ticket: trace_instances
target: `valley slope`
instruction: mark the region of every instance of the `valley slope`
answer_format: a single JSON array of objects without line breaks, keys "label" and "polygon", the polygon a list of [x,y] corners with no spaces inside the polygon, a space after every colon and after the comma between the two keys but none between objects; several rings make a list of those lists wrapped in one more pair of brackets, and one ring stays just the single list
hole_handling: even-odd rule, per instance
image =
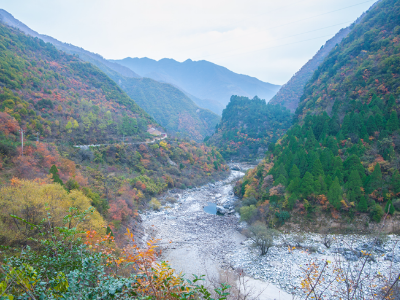
[{"label": "valley slope", "polygon": [[118,84],[127,94],[131,98],[150,115],[162,126],[171,133],[178,133],[182,136],[188,137],[199,141],[203,141],[204,137],[213,133],[214,129],[220,118],[215,113],[197,106],[188,96],[172,85],[163,83],[147,78],[143,78],[128,68],[116,63],[111,62],[98,55],[77,47],[70,44],[63,43],[51,37],[37,33],[15,18],[4,10],[0,10],[0,21],[11,26],[19,29],[30,36],[37,37],[47,42],[52,44],[58,49],[70,54],[77,55],[81,59],[95,65]]}]

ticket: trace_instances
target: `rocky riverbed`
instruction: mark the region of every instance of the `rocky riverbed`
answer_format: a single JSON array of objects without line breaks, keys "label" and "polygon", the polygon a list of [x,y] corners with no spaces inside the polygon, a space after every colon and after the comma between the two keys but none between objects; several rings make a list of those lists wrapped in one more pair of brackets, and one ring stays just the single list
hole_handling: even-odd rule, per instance
[{"label": "rocky riverbed", "polygon": [[[160,240],[159,245],[163,250],[162,259],[168,261],[173,268],[186,274],[191,278],[191,274],[204,274],[209,278],[218,279],[222,270],[233,269],[243,269],[251,278],[248,282],[257,292],[258,299],[293,299],[295,295],[299,296],[299,288],[301,281],[304,277],[304,269],[312,263],[323,265],[327,260],[331,262],[331,266],[339,264],[346,266],[351,266],[355,269],[360,268],[363,264],[365,253],[369,253],[370,257],[364,268],[366,272],[377,275],[381,274],[398,273],[400,269],[400,245],[398,236],[390,235],[387,240],[375,242],[373,236],[351,235],[330,235],[289,233],[280,235],[275,241],[275,246],[270,249],[267,255],[261,257],[257,248],[252,247],[252,242],[240,233],[247,226],[232,209],[237,198],[233,194],[233,184],[244,175],[243,171],[233,169],[227,179],[193,189],[182,191],[170,191],[158,199],[164,204],[159,211],[147,212],[141,215],[146,233],[145,238],[155,238]],[[203,208],[210,203],[215,203],[218,209],[223,215],[206,213]],[[327,236],[332,241],[329,249],[323,244]],[[241,170],[246,169],[246,166],[240,166]],[[328,289],[325,296],[330,297]]]}]

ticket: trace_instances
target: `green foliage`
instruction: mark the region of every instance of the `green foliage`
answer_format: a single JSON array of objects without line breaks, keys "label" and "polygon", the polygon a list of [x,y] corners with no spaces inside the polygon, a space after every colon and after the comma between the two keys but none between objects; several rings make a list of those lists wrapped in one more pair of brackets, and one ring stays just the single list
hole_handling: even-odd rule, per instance
[{"label": "green foliage", "polygon": [[254,216],[257,210],[256,206],[255,205],[252,205],[248,206],[242,206],[240,209],[241,220],[246,221],[250,221]]},{"label": "green foliage", "polygon": [[229,103],[223,112],[221,121],[216,132],[207,142],[207,144],[218,146],[222,155],[227,159],[236,158],[251,159],[256,157],[260,148],[266,150],[269,144],[276,142],[284,133],[291,124],[291,115],[289,111],[279,105],[274,105],[266,104],[265,100],[262,100],[257,97],[250,99],[246,97],[232,96]]},{"label": "green foliage", "polygon": [[50,175],[51,173],[52,175],[53,182],[58,183],[61,185],[64,185],[63,181],[61,180],[59,176],[57,167],[54,165],[53,164],[49,171]]},{"label": "green foliage", "polygon": [[393,214],[395,211],[395,209],[391,200],[389,200],[386,204],[384,211],[386,213],[393,215]]},{"label": "green foliage", "polygon": [[379,204],[374,204],[376,205],[372,206],[370,214],[371,218],[376,222],[380,222],[384,214],[384,210],[382,208]]}]

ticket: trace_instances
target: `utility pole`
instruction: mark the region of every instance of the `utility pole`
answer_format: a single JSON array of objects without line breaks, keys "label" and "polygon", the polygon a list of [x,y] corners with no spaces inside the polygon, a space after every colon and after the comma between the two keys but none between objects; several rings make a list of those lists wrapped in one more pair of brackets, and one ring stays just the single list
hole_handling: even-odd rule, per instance
[{"label": "utility pole", "polygon": [[21,156],[23,156],[23,139],[24,131],[25,130],[21,129],[19,131],[21,135],[21,141],[22,147]]}]

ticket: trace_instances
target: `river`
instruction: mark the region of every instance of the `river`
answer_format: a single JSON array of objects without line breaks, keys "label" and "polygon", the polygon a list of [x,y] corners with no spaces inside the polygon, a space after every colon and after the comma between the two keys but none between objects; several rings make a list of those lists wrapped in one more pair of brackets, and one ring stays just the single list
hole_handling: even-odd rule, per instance
[{"label": "river", "polygon": [[[190,279],[192,274],[207,276],[210,285],[214,282],[223,280],[226,270],[242,269],[248,274],[245,278],[249,295],[248,299],[259,299],[270,300],[274,299],[287,300],[294,299],[292,294],[300,284],[301,276],[301,265],[312,260],[323,262],[328,259],[333,260],[338,259],[354,265],[362,262],[354,254],[371,244],[371,237],[359,235],[334,235],[334,244],[329,250],[323,244],[323,235],[309,233],[304,236],[301,249],[289,251],[286,243],[294,239],[295,234],[282,234],[266,256],[260,256],[257,249],[251,248],[251,243],[240,231],[247,225],[239,220],[239,216],[233,212],[225,215],[216,215],[205,212],[203,208],[211,203],[225,207],[227,211],[231,210],[234,203],[237,199],[233,192],[234,183],[244,176],[244,172],[231,170],[228,178],[212,184],[208,184],[201,187],[183,191],[175,192],[170,191],[158,198],[163,205],[160,211],[148,211],[141,215],[146,233],[144,239],[154,238],[159,240],[158,245],[162,248],[163,252],[161,259],[167,261],[178,272],[182,272]],[[392,235],[384,245],[372,249],[375,257],[373,262],[369,263],[368,268],[369,272],[385,274],[390,269],[400,269],[400,249],[397,236]],[[398,261],[388,261],[389,253]],[[251,167],[241,165],[242,170]],[[354,252],[348,254],[349,249]]]}]

